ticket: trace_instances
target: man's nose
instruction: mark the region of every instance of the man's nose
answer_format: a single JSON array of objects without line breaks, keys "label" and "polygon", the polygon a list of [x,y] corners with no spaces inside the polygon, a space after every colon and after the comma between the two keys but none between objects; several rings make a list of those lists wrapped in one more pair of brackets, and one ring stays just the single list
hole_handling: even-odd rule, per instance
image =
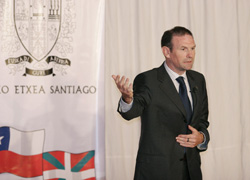
[{"label": "man's nose", "polygon": [[187,58],[193,58],[195,53],[194,50],[188,50],[187,54]]}]

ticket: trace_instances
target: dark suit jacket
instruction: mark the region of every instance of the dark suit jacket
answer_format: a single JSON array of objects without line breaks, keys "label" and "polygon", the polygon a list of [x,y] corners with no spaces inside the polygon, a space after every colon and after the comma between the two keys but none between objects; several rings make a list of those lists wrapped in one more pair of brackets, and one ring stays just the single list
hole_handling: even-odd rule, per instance
[{"label": "dark suit jacket", "polygon": [[[182,173],[183,163],[181,160],[184,155],[184,147],[180,146],[176,141],[176,137],[180,134],[186,134],[186,113],[184,107],[177,91],[163,64],[159,67],[140,74],[135,78],[133,87],[134,93],[134,99],[132,107],[127,113],[120,113],[125,120],[129,120],[139,116],[141,117],[141,133],[137,158],[136,165],[135,175],[134,179],[139,180],[182,180]],[[191,122],[191,126],[204,133],[206,137],[206,146],[209,140],[209,134],[207,130],[209,123],[207,119],[208,117],[208,101],[205,80],[203,74],[190,70],[187,71],[187,75],[193,99],[193,114]],[[191,179],[192,180],[201,180],[202,176],[200,166],[201,162],[198,148],[187,148],[186,150],[187,162]]]}]

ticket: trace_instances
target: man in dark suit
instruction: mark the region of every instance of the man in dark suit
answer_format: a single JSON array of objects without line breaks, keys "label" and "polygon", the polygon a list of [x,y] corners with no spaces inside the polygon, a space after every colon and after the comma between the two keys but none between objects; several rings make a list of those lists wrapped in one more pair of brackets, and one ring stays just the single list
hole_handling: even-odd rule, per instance
[{"label": "man in dark suit", "polygon": [[208,118],[208,102],[205,79],[203,75],[195,71],[191,70],[195,56],[195,43],[192,33],[187,29],[183,27],[175,27],[167,31],[163,34],[161,43],[162,47],[162,51],[166,60],[161,66],[140,74],[135,78],[132,91],[132,85],[127,78],[116,75],[112,76],[118,88],[122,94],[118,109],[119,113],[127,120],[140,116],[141,118],[141,132],[134,179],[137,180],[202,180],[202,175],[200,167],[201,161],[199,152],[206,150],[209,140],[209,133],[207,129],[209,125]]}]

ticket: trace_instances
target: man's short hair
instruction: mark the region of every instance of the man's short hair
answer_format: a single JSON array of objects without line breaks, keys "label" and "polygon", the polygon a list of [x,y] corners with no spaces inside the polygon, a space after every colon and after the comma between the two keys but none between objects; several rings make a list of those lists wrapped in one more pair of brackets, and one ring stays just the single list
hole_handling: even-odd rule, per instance
[{"label": "man's short hair", "polygon": [[172,41],[173,36],[182,36],[188,34],[186,35],[191,35],[193,38],[192,32],[184,27],[178,26],[177,26],[172,29],[165,31],[162,37],[161,42],[161,47],[166,46],[167,46],[171,51],[173,46],[171,41]]}]

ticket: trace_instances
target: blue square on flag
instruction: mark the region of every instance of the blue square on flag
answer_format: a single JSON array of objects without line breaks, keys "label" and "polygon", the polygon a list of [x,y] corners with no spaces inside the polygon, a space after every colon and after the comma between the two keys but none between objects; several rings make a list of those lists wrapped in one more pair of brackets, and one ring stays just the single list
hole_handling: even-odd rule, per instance
[{"label": "blue square on flag", "polygon": [[10,132],[10,131],[9,127],[0,127],[0,151],[4,150],[8,150],[9,148]]}]

